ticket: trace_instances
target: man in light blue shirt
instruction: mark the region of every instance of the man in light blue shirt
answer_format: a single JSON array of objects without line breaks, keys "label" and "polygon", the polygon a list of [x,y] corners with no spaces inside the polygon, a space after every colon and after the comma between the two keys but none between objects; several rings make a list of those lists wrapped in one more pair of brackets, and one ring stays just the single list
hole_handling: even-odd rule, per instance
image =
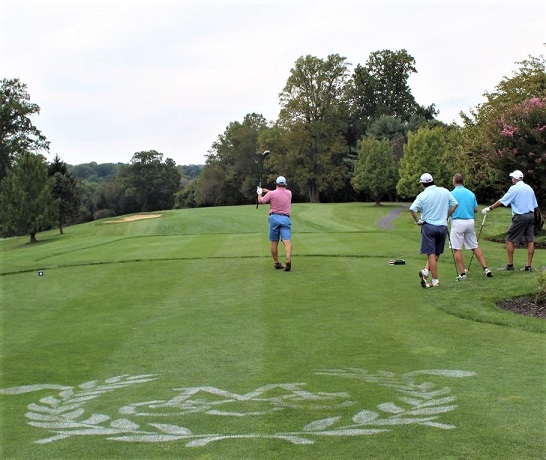
[{"label": "man in light blue shirt", "polygon": [[484,273],[488,278],[493,276],[491,271],[487,266],[483,253],[478,246],[478,240],[476,236],[474,214],[477,212],[478,206],[475,194],[464,186],[464,179],[462,174],[458,173],[453,176],[453,182],[454,188],[451,193],[457,201],[458,205],[452,215],[452,222],[450,236],[450,240],[459,274],[456,280],[461,280],[466,279],[466,268],[465,270],[462,251],[463,247],[472,250],[478,261],[481,265]]},{"label": "man in light blue shirt", "polygon": [[[444,252],[445,243],[447,235],[447,220],[457,207],[458,203],[451,193],[445,188],[436,186],[432,176],[428,173],[423,173],[420,178],[420,183],[424,190],[416,197],[409,209],[416,223],[421,226],[421,241],[420,254],[427,254],[427,261],[425,269],[419,271],[420,283],[423,288],[439,287],[437,264],[439,256]],[[431,283],[426,282],[429,274],[433,275]],[[419,217],[418,212],[422,215]]]},{"label": "man in light blue shirt", "polygon": [[534,210],[538,205],[534,191],[529,185],[523,182],[523,174],[521,170],[516,170],[509,174],[513,184],[505,194],[497,201],[492,205],[483,209],[482,212],[485,215],[492,210],[501,206],[511,206],[512,217],[512,221],[506,236],[506,242],[508,263],[504,269],[510,271],[514,270],[513,260],[515,245],[525,241],[527,244],[527,263],[522,270],[527,271],[532,271],[532,261],[534,254]]}]

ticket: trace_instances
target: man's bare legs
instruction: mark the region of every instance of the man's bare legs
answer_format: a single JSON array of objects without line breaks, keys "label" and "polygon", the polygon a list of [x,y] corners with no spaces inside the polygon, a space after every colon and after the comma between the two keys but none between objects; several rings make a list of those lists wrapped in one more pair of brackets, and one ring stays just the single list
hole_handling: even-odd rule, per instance
[{"label": "man's bare legs", "polygon": [[476,258],[480,264],[483,270],[484,269],[487,267],[487,264],[484,256],[483,253],[479,247],[478,248],[472,249]]},{"label": "man's bare legs", "polygon": [[509,241],[506,241],[507,257],[508,261],[508,265],[513,265],[513,261],[514,253],[515,246],[513,242]]},{"label": "man's bare legs", "polygon": [[[508,264],[509,265],[513,266],[514,255],[515,247],[515,243],[507,240],[506,243],[507,254]],[[527,243],[527,267],[531,267],[534,254],[535,246],[534,242]]]},{"label": "man's bare legs", "polygon": [[463,260],[462,250],[458,249],[453,249],[454,257],[456,262],[458,273],[461,274],[465,273],[464,261]]},{"label": "man's bare legs", "polygon": [[529,242],[527,248],[528,255],[527,260],[527,266],[530,267],[532,266],[532,262],[534,254],[535,245],[534,242]]},{"label": "man's bare legs", "polygon": [[432,254],[428,254],[427,257],[427,267],[431,274],[433,280],[438,280],[438,275],[437,264],[439,256],[440,255]]},{"label": "man's bare legs", "polygon": [[[462,274],[466,272],[463,259],[462,250],[454,249],[454,255],[457,267],[459,273]],[[487,267],[487,264],[483,253],[480,248],[474,248],[472,250],[483,270]]]},{"label": "man's bare legs", "polygon": [[285,240],[281,241],[283,242],[285,248],[286,260],[289,261],[291,260],[292,245],[291,240]]},{"label": "man's bare legs", "polygon": [[277,264],[279,263],[278,256],[278,241],[271,241],[271,246],[270,248],[271,254],[274,260],[274,263]]},{"label": "man's bare legs", "polygon": [[[291,261],[291,259],[292,245],[291,240],[283,240],[282,242],[285,248],[286,260],[287,262]],[[274,260],[275,264],[279,263],[278,250],[278,241],[271,241],[271,254]]]}]

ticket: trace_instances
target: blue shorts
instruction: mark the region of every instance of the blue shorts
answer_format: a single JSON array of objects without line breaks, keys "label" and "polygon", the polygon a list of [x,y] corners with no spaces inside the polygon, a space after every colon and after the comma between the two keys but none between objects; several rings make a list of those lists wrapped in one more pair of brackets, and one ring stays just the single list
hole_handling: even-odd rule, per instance
[{"label": "blue shorts", "polygon": [[269,217],[269,241],[290,240],[291,238],[291,222],[290,217],[276,214],[271,214]]},{"label": "blue shorts", "polygon": [[421,243],[420,254],[434,254],[438,255],[443,254],[447,235],[447,226],[438,226],[425,223],[421,228]]}]

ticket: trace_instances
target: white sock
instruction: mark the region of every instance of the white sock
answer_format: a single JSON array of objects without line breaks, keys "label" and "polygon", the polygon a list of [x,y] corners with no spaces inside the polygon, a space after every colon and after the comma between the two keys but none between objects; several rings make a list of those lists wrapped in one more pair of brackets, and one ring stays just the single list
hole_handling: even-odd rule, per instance
[{"label": "white sock", "polygon": [[425,268],[422,271],[425,277],[428,277],[429,273],[429,270]]},{"label": "white sock", "polygon": [[432,285],[435,286],[439,284],[439,280],[437,279],[432,279]]}]

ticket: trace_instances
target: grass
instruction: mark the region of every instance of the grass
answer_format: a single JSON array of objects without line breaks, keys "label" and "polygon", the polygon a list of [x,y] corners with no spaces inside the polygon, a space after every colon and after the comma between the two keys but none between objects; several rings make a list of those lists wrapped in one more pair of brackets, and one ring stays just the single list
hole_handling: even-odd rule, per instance
[{"label": "grass", "polygon": [[[267,238],[267,209],[252,206],[166,211],[161,218],[122,223],[95,222],[66,228],[65,235],[45,231],[34,246],[19,238],[0,241],[0,304],[2,369],[0,389],[37,385],[61,385],[24,393],[0,391],[2,459],[176,459],[335,459],[359,458],[452,459],[540,459],[545,455],[545,321],[512,314],[494,307],[497,300],[533,293],[537,273],[495,272],[493,279],[484,278],[474,260],[468,280],[457,282],[450,250],[440,258],[440,290],[421,289],[416,271],[424,265],[424,257],[418,254],[419,232],[406,211],[396,219],[393,230],[379,230],[376,221],[398,205],[351,204],[293,205],[293,272],[273,271]],[[480,244],[491,268],[505,265],[505,247],[487,239],[504,231],[509,221],[507,210],[495,210],[485,224]],[[535,267],[546,265],[544,251],[536,251]],[[516,265],[524,265],[525,250],[516,250]],[[406,265],[389,266],[390,258],[406,259]],[[65,438],[44,442],[64,432]]]}]

